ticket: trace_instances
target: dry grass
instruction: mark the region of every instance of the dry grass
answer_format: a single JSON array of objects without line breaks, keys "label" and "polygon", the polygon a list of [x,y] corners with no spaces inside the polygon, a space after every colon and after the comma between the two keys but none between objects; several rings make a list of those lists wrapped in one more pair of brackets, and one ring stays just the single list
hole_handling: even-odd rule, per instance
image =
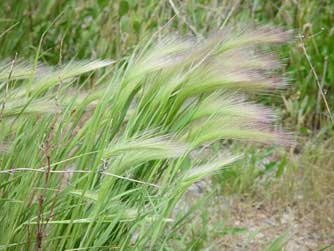
[{"label": "dry grass", "polygon": [[[207,215],[209,233],[202,245],[209,250],[282,250],[290,251],[299,250],[303,251],[314,250],[334,250],[333,235],[334,215],[334,187],[330,184],[334,184],[334,166],[333,143],[332,139],[322,140],[318,138],[319,142],[309,141],[300,148],[298,153],[288,150],[280,154],[276,152],[267,158],[278,161],[286,154],[287,160],[283,173],[278,178],[274,172],[254,178],[252,183],[248,190],[243,189],[239,191],[233,190],[224,194],[218,193],[218,197],[211,197],[204,212],[198,214],[192,222],[189,240],[194,237],[202,239],[201,226],[205,225],[203,214]],[[206,182],[200,183],[188,192],[184,209],[188,211],[195,202],[211,193],[213,184],[207,179]],[[281,249],[269,249],[275,239],[282,237]],[[250,175],[246,173],[241,175]]]}]

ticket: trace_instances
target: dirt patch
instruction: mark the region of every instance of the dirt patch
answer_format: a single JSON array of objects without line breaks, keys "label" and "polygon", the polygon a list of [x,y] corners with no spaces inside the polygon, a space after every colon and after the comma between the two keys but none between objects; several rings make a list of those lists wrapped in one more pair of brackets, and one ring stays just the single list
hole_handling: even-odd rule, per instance
[{"label": "dirt patch", "polygon": [[[256,198],[252,197],[248,198],[234,195],[227,198],[219,196],[209,200],[206,208],[209,220],[208,222],[209,230],[204,250],[249,251],[269,250],[300,251],[308,251],[319,250],[334,251],[334,227],[329,224],[324,224],[320,219],[324,219],[323,215],[318,215],[320,211],[310,204],[305,205],[304,200],[296,201],[292,204],[286,205],[280,201],[271,201],[261,198]],[[187,211],[191,206],[195,202],[203,196],[207,196],[206,188],[211,186],[203,181],[200,183],[196,184],[191,187],[185,197],[179,205],[178,210]],[[197,225],[196,229],[201,229],[202,223],[199,214],[192,221],[192,225]],[[276,239],[282,248],[276,249],[267,249],[273,244]],[[189,236],[189,241],[200,237],[195,235]],[[224,226],[217,231],[217,225],[222,225]]]},{"label": "dirt patch", "polygon": [[301,212],[301,208],[297,205],[280,208],[260,202],[256,202],[244,199],[230,199],[227,208],[229,215],[227,219],[229,228],[246,229],[242,234],[225,235],[222,239],[218,241],[220,247],[224,250],[247,250],[252,251],[265,250],[279,237],[285,251],[299,251],[320,250],[327,247],[325,250],[334,250],[334,229],[324,229],[324,226],[317,221],[317,217],[311,212],[305,211]]}]

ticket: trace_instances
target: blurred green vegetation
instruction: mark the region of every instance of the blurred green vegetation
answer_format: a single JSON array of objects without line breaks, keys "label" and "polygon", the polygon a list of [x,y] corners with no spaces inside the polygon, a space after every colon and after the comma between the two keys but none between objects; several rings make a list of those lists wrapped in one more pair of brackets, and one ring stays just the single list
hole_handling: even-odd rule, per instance
[{"label": "blurred green vegetation", "polygon": [[[285,65],[284,72],[291,85],[284,96],[284,103],[280,97],[274,97],[267,101],[284,108],[282,114],[287,126],[298,129],[303,135],[308,135],[311,131],[328,126],[332,129],[333,122],[324,103],[325,97],[333,114],[334,95],[330,95],[334,90],[333,84],[334,74],[334,10],[332,0],[290,0],[284,1],[267,0],[263,1],[253,0],[236,1],[196,0],[182,2],[149,0],[141,1],[130,0],[110,1],[98,1],[54,0],[46,1],[12,0],[0,2],[0,42],[1,46],[0,51],[1,58],[12,58],[15,53],[24,58],[34,58],[41,41],[41,52],[38,57],[42,61],[51,64],[58,64],[60,45],[62,45],[63,60],[109,58],[120,60],[130,53],[138,44],[146,40],[155,32],[162,34],[176,33],[186,35],[206,36],[220,29],[226,25],[247,23],[264,24],[272,24],[294,32],[290,43],[279,50],[280,57],[284,59]],[[320,95],[318,83],[322,88],[324,96]],[[306,59],[308,55],[310,62]]]}]

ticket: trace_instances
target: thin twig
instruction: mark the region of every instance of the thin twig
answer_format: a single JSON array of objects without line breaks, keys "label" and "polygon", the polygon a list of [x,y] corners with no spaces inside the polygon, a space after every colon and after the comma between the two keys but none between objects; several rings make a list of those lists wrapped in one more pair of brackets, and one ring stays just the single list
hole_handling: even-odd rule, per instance
[{"label": "thin twig", "polygon": [[326,99],[326,97],[322,89],[320,81],[316,72],[311,62],[311,60],[309,54],[308,54],[304,43],[301,37],[301,45],[305,56],[313,74],[317,84],[318,88],[318,89],[320,92],[330,118],[331,122],[334,123],[333,117],[332,117],[330,109],[328,103]]},{"label": "thin twig", "polygon": [[10,68],[10,69],[6,83],[5,90],[5,92],[3,100],[1,107],[0,114],[0,123],[1,123],[3,118],[3,114],[5,107],[8,95],[9,90],[9,86],[10,82],[14,67],[15,61],[16,61],[17,53],[16,53],[13,60],[12,61]]},{"label": "thin twig", "polygon": [[[102,174],[108,176],[110,176],[121,179],[137,183],[147,185],[154,187],[160,188],[160,186],[155,184],[138,180],[122,176],[107,172],[92,171],[82,170],[50,170],[49,173],[51,174],[55,174],[74,173],[84,173],[89,174],[93,173],[98,174]],[[1,169],[0,174],[4,174],[11,173],[19,171],[29,171],[36,172],[45,173],[46,170],[43,167],[43,169],[23,168],[14,168],[16,169],[12,169],[2,170]]]},{"label": "thin twig", "polygon": [[320,123],[320,117],[319,115],[321,106],[320,103],[321,95],[321,91],[324,85],[326,74],[327,72],[328,58],[326,55],[324,63],[324,67],[321,82],[320,87],[318,91],[316,105],[316,116],[314,128],[315,127],[317,126],[315,125]]},{"label": "thin twig", "polygon": [[[56,116],[56,117],[50,128],[49,134],[47,135],[46,136],[43,149],[47,163],[47,168],[43,170],[45,174],[45,178],[43,186],[43,190],[38,199],[39,203],[37,215],[36,241],[36,249],[37,251],[41,251],[42,247],[42,242],[45,228],[46,228],[48,222],[48,220],[46,224],[43,224],[43,218],[42,218],[44,207],[44,203],[46,199],[47,188],[48,186],[49,181],[49,177],[51,170],[52,165],[51,164],[51,152],[52,148],[51,143],[54,137],[55,126],[57,122],[58,118],[58,116]],[[58,112],[57,115],[59,115]]]},{"label": "thin twig", "polygon": [[50,143],[53,137],[54,127],[54,123],[51,127],[49,134],[46,138],[44,146],[44,151],[47,162],[47,168],[48,169],[44,170],[45,175],[45,179],[43,187],[43,190],[39,197],[38,202],[39,200],[37,218],[36,239],[36,249],[37,251],[41,251],[42,246],[43,234],[43,220],[42,216],[44,208],[44,203],[46,199],[47,188],[49,180],[49,176],[51,171],[51,157],[50,153],[51,149]]},{"label": "thin twig", "polygon": [[[59,71],[58,77],[59,83],[57,89],[56,95],[55,97],[55,101],[58,112],[56,115],[55,121],[53,125],[53,128],[61,115],[61,108],[59,102],[59,95],[63,82],[61,77],[62,57],[62,51],[64,36],[63,36],[60,43],[59,55],[59,59],[58,63]],[[59,193],[59,191],[57,191],[52,202],[49,216],[46,218],[46,222],[45,226],[47,226],[52,217],[55,205],[56,205],[57,198]],[[50,165],[50,172],[51,170],[51,163]],[[59,183],[59,188],[61,184],[62,183]]]},{"label": "thin twig", "polygon": [[183,21],[194,34],[202,38],[204,37],[198,32],[196,30],[186,19],[184,16],[182,16],[180,12],[176,7],[173,1],[172,0],[168,0],[168,1],[171,6],[173,10],[176,15],[177,16]]}]

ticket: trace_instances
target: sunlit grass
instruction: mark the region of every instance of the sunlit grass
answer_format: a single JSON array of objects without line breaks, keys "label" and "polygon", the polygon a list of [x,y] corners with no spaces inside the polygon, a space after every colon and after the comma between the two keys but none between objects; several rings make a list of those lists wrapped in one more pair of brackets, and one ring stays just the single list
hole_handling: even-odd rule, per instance
[{"label": "sunlit grass", "polygon": [[[1,138],[7,150],[2,152],[1,189],[2,200],[1,209],[1,249],[33,248],[64,249],[107,246],[121,249],[134,248],[139,250],[162,247],[170,237],[165,230],[173,221],[170,217],[176,204],[190,185],[235,161],[240,156],[200,156],[193,158],[192,153],[219,140],[232,139],[273,143],[284,142],[287,137],[281,132],[276,132],[272,126],[274,116],[270,110],[259,105],[248,102],[245,96],[249,92],[269,91],[280,83],[270,81],[271,67],[266,64],[253,64],[258,58],[258,53],[241,58],[247,65],[224,67],[230,59],[236,61],[244,47],[252,47],[285,41],[286,35],[278,30],[260,28],[252,33],[247,30],[217,34],[206,40],[176,39],[166,39],[150,44],[113,72],[113,76],[103,80],[97,90],[83,96],[80,92],[80,83],[74,78],[86,72],[108,66],[110,61],[100,61],[71,63],[55,70],[48,67],[38,66],[31,76],[28,63],[18,65],[19,74],[15,74],[15,64],[8,70],[9,65],[3,67],[3,74],[8,93],[3,101],[4,106],[1,127]],[[72,98],[70,87],[79,90]],[[28,96],[25,85],[32,83]]]},{"label": "sunlit grass", "polygon": [[[329,205],[321,202],[330,192],[327,185],[332,175],[330,156],[331,152],[333,103],[331,85],[333,77],[332,42],[334,33],[331,26],[334,16],[331,1],[316,2],[311,0],[293,1],[159,1],[92,1],[58,0],[42,1],[14,0],[0,2],[0,209],[2,213],[0,219],[0,249],[23,249],[38,250],[41,242],[43,249],[113,249],[201,249],[206,241],[211,248],[209,226],[204,224],[198,241],[186,239],[187,234],[175,231],[187,223],[188,216],[175,221],[172,213],[177,203],[191,184],[208,175],[219,173],[219,185],[213,184],[211,189],[222,188],[223,195],[238,194],[261,194],[264,188],[270,195],[291,202],[289,195],[303,189],[315,199],[310,208],[318,203],[325,208]],[[298,138],[297,142],[312,142],[307,144],[302,158],[295,163],[290,149],[271,147],[273,143],[290,144],[290,135],[279,130],[281,122],[287,127],[311,139]],[[313,148],[313,136],[319,130],[324,132],[323,143],[316,142],[320,149]],[[284,65],[279,61],[271,50],[273,45],[284,43],[289,35],[291,43],[275,48]],[[254,23],[271,24],[282,29],[273,29],[267,26],[254,28]],[[297,174],[303,182],[297,186],[290,186]],[[280,158],[266,162],[278,150]],[[240,148],[238,141],[250,142],[249,146]],[[194,208],[207,206],[203,201]],[[287,86],[287,92],[275,92]],[[257,151],[259,143],[266,145]],[[321,220],[328,223],[324,216]]]}]

